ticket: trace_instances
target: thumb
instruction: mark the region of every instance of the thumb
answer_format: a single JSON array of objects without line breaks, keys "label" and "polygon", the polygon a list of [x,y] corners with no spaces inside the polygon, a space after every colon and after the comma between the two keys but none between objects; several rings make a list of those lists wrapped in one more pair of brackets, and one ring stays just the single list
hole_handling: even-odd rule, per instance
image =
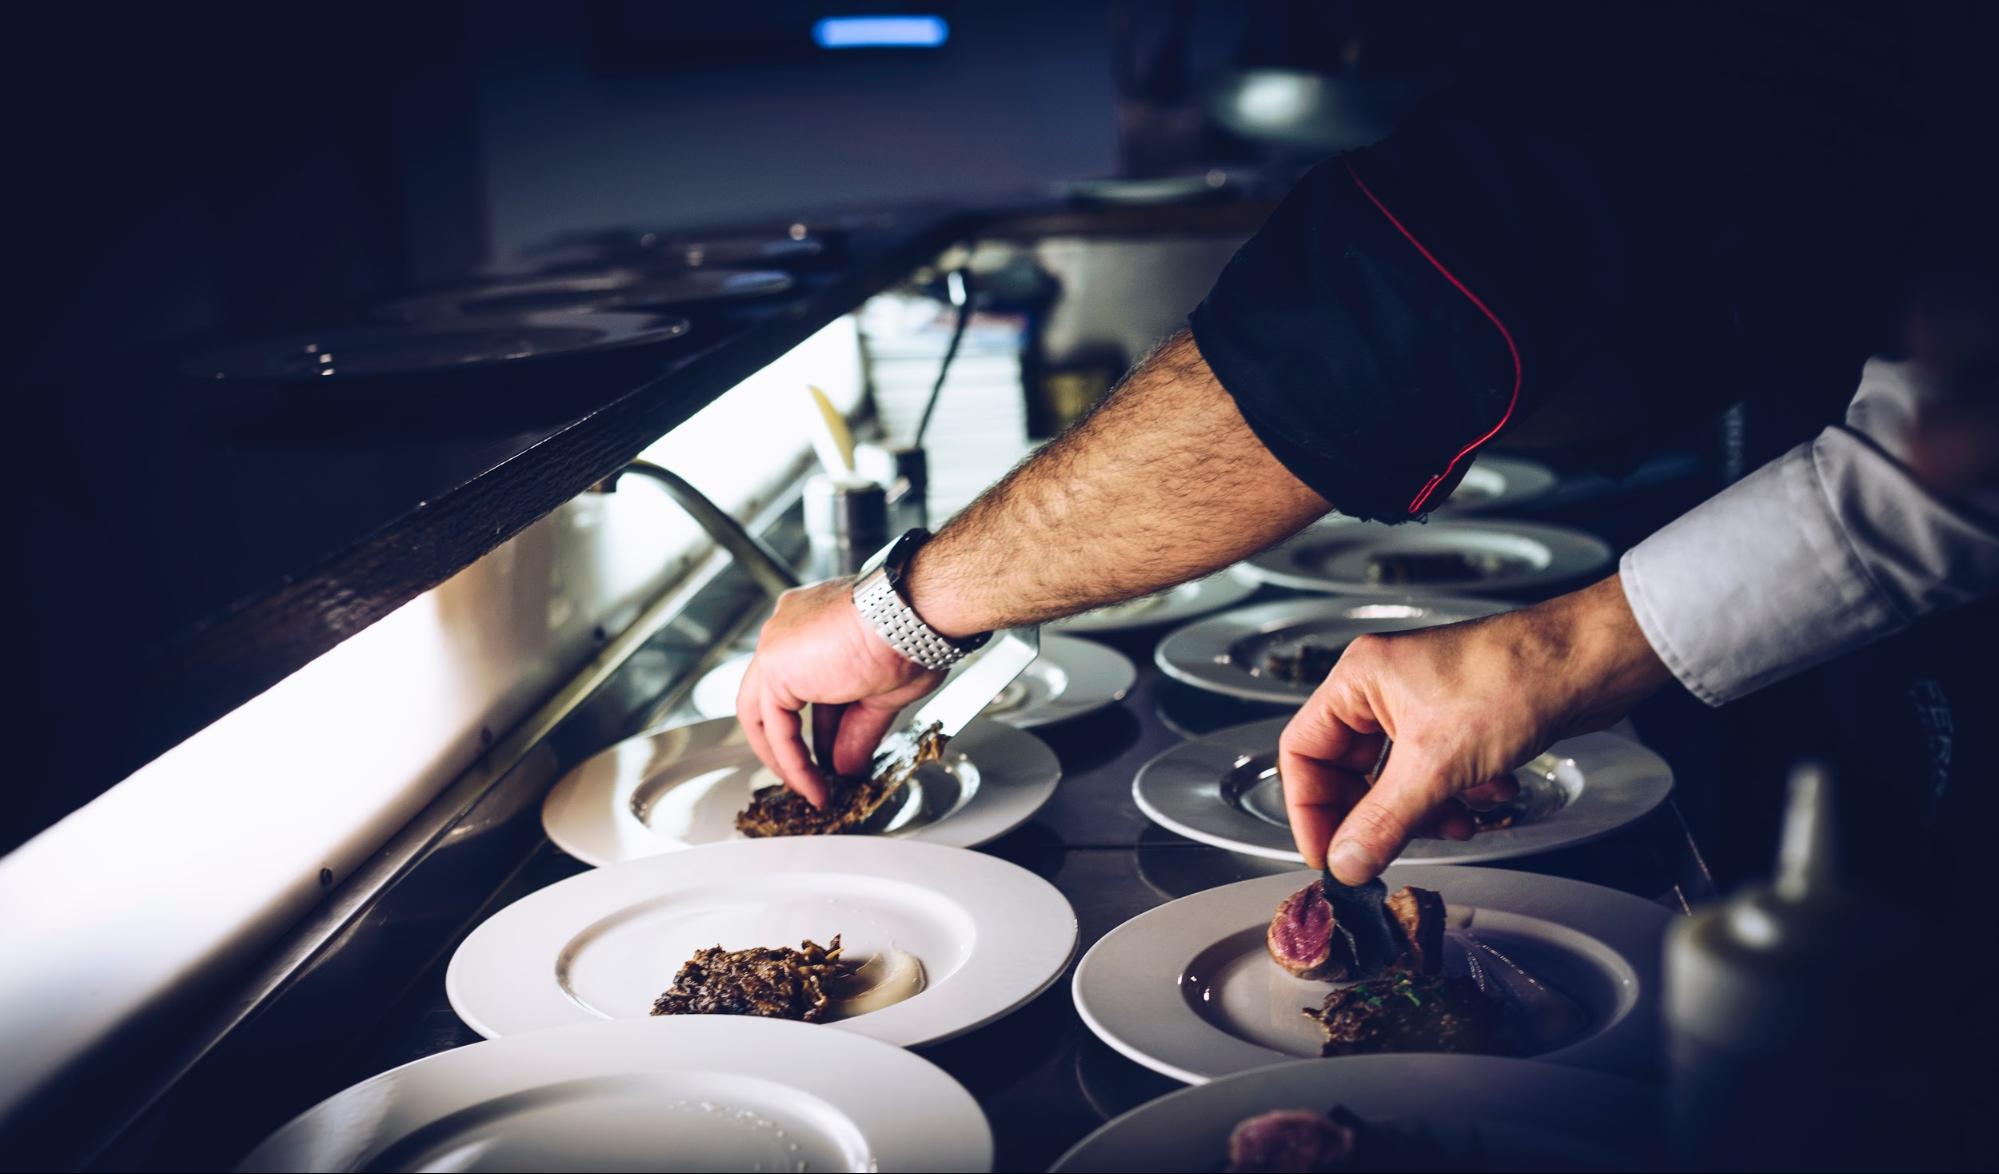
[{"label": "thumb", "polygon": [[1412,747],[1397,744],[1375,783],[1340,823],[1328,854],[1328,865],[1337,880],[1352,886],[1374,879],[1403,850],[1419,825],[1453,792]]}]

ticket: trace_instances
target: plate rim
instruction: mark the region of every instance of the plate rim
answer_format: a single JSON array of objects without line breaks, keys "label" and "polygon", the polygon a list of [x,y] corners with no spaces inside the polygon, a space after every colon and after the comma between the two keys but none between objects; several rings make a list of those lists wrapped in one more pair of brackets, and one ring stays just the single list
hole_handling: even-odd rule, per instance
[{"label": "plate rim", "polygon": [[[1670,763],[1640,741],[1611,731],[1597,731],[1557,741],[1546,753],[1554,754],[1569,746],[1566,758],[1615,752],[1631,759],[1633,766],[1643,768],[1636,795],[1623,819],[1540,844],[1511,833],[1521,829],[1497,829],[1480,833],[1467,841],[1413,841],[1411,845],[1434,845],[1435,855],[1408,856],[1407,851],[1395,862],[1407,865],[1468,865],[1520,859],[1585,845],[1618,833],[1652,814],[1671,796],[1676,784]],[[1276,736],[1291,719],[1286,715],[1228,727],[1168,748],[1144,763],[1135,774],[1132,789],[1134,802],[1151,822],[1169,832],[1205,845],[1260,858],[1303,864],[1303,856],[1287,843],[1275,844],[1235,838],[1223,832],[1191,824],[1160,807],[1156,796],[1147,794],[1145,783],[1156,767],[1177,755],[1192,756],[1207,750],[1222,751],[1229,742],[1261,742],[1261,733],[1270,731],[1268,745],[1275,747]],[[1244,815],[1245,827],[1278,829],[1276,825]],[[1559,826],[1552,820],[1529,825],[1533,827]]]},{"label": "plate rim", "polygon": [[1051,622],[1044,627],[1049,634],[1080,635],[1134,631],[1187,621],[1221,609],[1231,607],[1254,594],[1261,585],[1239,570],[1241,563],[1166,589],[1170,593],[1192,585],[1197,588],[1194,597],[1177,609],[1170,603],[1162,606],[1161,612],[1140,612],[1137,617],[1099,617],[1093,620],[1094,611],[1086,611]]},{"label": "plate rim", "polygon": [[[1136,682],[1137,668],[1126,654],[1101,642],[1059,632],[1043,632],[1036,664],[1045,661],[1065,670],[1065,675],[1074,676],[1080,671],[1100,670],[1121,683],[1107,693],[1090,699],[1087,704],[1073,703],[1064,708],[1061,696],[1039,706],[983,716],[1019,729],[1030,729],[1089,716],[1125,699]],[[738,665],[746,665],[754,651],[733,652],[700,676],[689,694],[690,704],[705,718],[721,718],[732,714],[712,713],[696,700],[710,680]]]},{"label": "plate rim", "polygon": [[[1063,706],[1064,693],[1041,706],[1024,708],[1016,714],[1006,713],[991,716],[993,720],[1025,731],[1090,716],[1123,701],[1137,682],[1137,667],[1123,652],[1099,642],[1059,632],[1042,633],[1039,656],[1062,668],[1072,680],[1079,671],[1103,671],[1119,683],[1109,693]],[[1072,663],[1062,664],[1063,658],[1073,658]],[[1051,656],[1051,649],[1061,650]]]},{"label": "plate rim", "polygon": [[[1451,587],[1469,591],[1476,585],[1481,592],[1508,596],[1529,593],[1572,582],[1599,571],[1616,561],[1614,549],[1599,536],[1579,528],[1535,521],[1493,519],[1473,516],[1394,525],[1344,518],[1336,522],[1326,518],[1314,523],[1278,544],[1239,563],[1245,573],[1266,584],[1305,592],[1374,596],[1406,594],[1415,589]],[[1474,584],[1372,584],[1361,581],[1339,580],[1301,571],[1292,566],[1293,551],[1317,531],[1361,526],[1369,533],[1393,535],[1413,524],[1427,530],[1463,530],[1505,534],[1538,542],[1559,554],[1562,548],[1589,552],[1590,564],[1557,569],[1555,564],[1510,578],[1479,581]]]},{"label": "plate rim", "polygon": [[[728,867],[727,856],[782,858],[741,866],[760,875],[781,871],[844,871],[873,880],[904,880],[940,894],[953,870],[983,874],[959,888],[956,902],[977,929],[970,953],[948,979],[888,1008],[824,1025],[904,1047],[928,1046],[952,1039],[1003,1018],[1056,985],[1077,954],[1080,927],[1072,903],[1048,881],[1017,864],[965,848],[875,837],[793,837],[725,842],[627,861],[571,876],[530,893],[491,914],[460,941],[446,967],[443,987],[454,1013],[474,1031],[489,1040],[563,1025],[597,1014],[582,1007],[556,981],[553,960],[582,931],[623,910],[683,886],[673,878],[709,877]],[[501,1019],[521,1014],[547,1021],[495,1026],[484,993],[474,1000],[465,990],[475,968],[507,965],[516,954],[528,956],[516,973],[536,978],[537,990],[517,980],[502,998]],[[975,1013],[921,1012],[926,994],[943,989],[982,957],[993,971]],[[607,1021],[624,1023],[650,1016],[621,1016]],[[552,915],[545,928],[532,919]],[[662,974],[661,989],[672,979]]]},{"label": "plate rim", "polygon": [[[1382,878],[1392,888],[1410,884],[1443,892],[1447,900],[1549,922],[1593,940],[1623,960],[1637,980],[1630,1005],[1618,1019],[1590,1037],[1527,1059],[1629,1076],[1653,1075],[1659,1064],[1659,991],[1665,931],[1672,915],[1663,906],[1605,886],[1524,871],[1448,864],[1392,864]],[[1086,1026],[1105,1045],[1143,1067],[1191,1085],[1300,1059],[1236,1037],[1193,1016],[1179,990],[1180,982],[1124,990],[1105,1004],[1123,1018],[1140,1018],[1161,1011],[1176,1018],[1184,1015],[1208,1031],[1227,1038],[1240,1059],[1255,1053],[1271,1058],[1209,1072],[1145,1051],[1113,1030],[1091,1007],[1094,996],[1086,990],[1106,960],[1157,923],[1239,901],[1260,911],[1244,928],[1264,922],[1281,898],[1320,876],[1310,869],[1252,878],[1189,894],[1130,918],[1101,937],[1078,961],[1071,983],[1072,1001]],[[1518,898],[1563,906],[1554,913],[1522,907]],[[1174,968],[1183,967],[1188,959],[1175,959]]]},{"label": "plate rim", "polygon": [[[458,1081],[457,1068],[487,1073],[518,1071],[519,1079],[493,1079],[486,1095],[450,1110],[455,1113],[497,1098],[510,1085],[516,1093],[585,1078],[573,1071],[555,1081],[540,1077],[536,1062],[546,1063],[551,1052],[564,1061],[575,1052],[579,1068],[601,1065],[607,1077],[688,1071],[691,1046],[700,1058],[750,1054],[769,1072],[743,1073],[828,1101],[825,1090],[799,1090],[793,1075],[800,1067],[774,1062],[797,1049],[819,1050],[849,1066],[859,1064],[852,1057],[863,1057],[870,1068],[902,1068],[894,1083],[899,1096],[914,1092],[928,1101],[927,1113],[952,1115],[951,1129],[913,1129],[905,1135],[911,1146],[932,1146],[936,1138],[946,1139],[945,1154],[896,1154],[883,1169],[932,1169],[939,1160],[958,1170],[991,1170],[995,1139],[982,1106],[965,1086],[927,1057],[853,1033],[816,1033],[810,1025],[738,1015],[652,1020],[634,1030],[630,1024],[592,1022],[476,1042],[435,1052],[374,1074],[312,1104],[267,1134],[230,1168],[236,1171],[298,1169],[302,1155],[288,1134],[312,1129],[316,1118],[339,1113],[348,1104],[385,1085],[408,1086],[411,1081]],[[364,1163],[424,1127],[415,1122],[394,1137],[363,1139],[351,1161]],[[698,1037],[676,1048],[644,1035]],[[731,1048],[731,1037],[759,1037],[752,1052],[747,1044]],[[833,1105],[853,1124],[852,1106]],[[866,1123],[877,1130],[895,1115]]]},{"label": "plate rim", "polygon": [[[1254,683],[1260,680],[1239,667],[1235,675],[1205,674],[1194,667],[1219,662],[1199,654],[1218,643],[1225,653],[1238,639],[1268,629],[1263,621],[1293,615],[1302,620],[1314,611],[1399,604],[1462,607],[1477,612],[1435,626],[1503,613],[1523,606],[1519,601],[1463,595],[1410,593],[1386,597],[1353,597],[1316,593],[1232,609],[1193,620],[1169,632],[1154,648],[1154,664],[1169,678],[1194,688],[1238,699],[1272,704],[1297,705],[1310,697],[1316,686],[1292,685],[1280,693],[1277,682],[1267,687]],[[1354,636],[1377,630],[1404,631],[1421,629],[1361,629]],[[1349,617],[1348,623],[1365,623]]]},{"label": "plate rim", "polygon": [[[1631,1098],[1635,1115],[1651,1116],[1654,1129],[1664,1125],[1659,1087],[1630,1077],[1527,1058],[1470,1054],[1384,1053],[1364,1056],[1303,1058],[1240,1072],[1180,1088],[1151,1099],[1112,1117],[1069,1148],[1049,1168],[1051,1174],[1130,1168],[1102,1161],[1083,1166],[1091,1150],[1107,1146],[1114,1137],[1204,1102],[1238,1100],[1237,1089],[1257,1089],[1252,1099],[1271,1108],[1281,1107],[1282,1098],[1295,1096],[1289,1089],[1264,1091],[1265,1084],[1304,1085],[1306,1074],[1336,1075],[1360,1088],[1391,1083],[1403,1087],[1424,1085],[1428,1070],[1446,1068],[1468,1073],[1471,1087],[1508,1094],[1523,1084],[1517,1077],[1531,1069],[1539,1079],[1559,1081],[1567,1086],[1553,1102],[1539,1095],[1521,1100],[1526,1107],[1567,1105],[1600,1089],[1599,1102]],[[1325,1096],[1325,1090],[1314,1088],[1312,1095]],[[1113,1152],[1104,1159],[1124,1157]],[[1518,1116],[1511,1108],[1506,1119]]]},{"label": "plate rim", "polygon": [[[967,848],[988,844],[1028,823],[1051,801],[1062,777],[1059,755],[1026,730],[990,718],[977,718],[955,740],[961,745],[968,737],[977,743],[998,742],[995,752],[1021,756],[1023,772],[1033,769],[1032,780],[991,789],[983,782],[965,807],[923,827],[904,833],[858,837],[863,839],[912,841]],[[711,845],[698,844],[664,845],[659,851],[637,856],[614,856],[602,852],[588,839],[580,837],[565,815],[583,802],[578,792],[597,782],[590,772],[602,761],[611,760],[635,743],[649,742],[680,730],[736,722],[734,717],[716,717],[666,725],[621,741],[592,754],[565,771],[544,796],[540,812],[543,832],[558,849],[583,863],[600,868],[632,860],[675,854]],[[605,796],[613,825],[628,817],[628,807],[613,792]],[[712,843],[750,842],[730,838]],[[786,840],[824,837],[771,837]],[[614,834],[599,823],[603,835]]]},{"label": "plate rim", "polygon": [[[1561,476],[1552,466],[1529,457],[1510,453],[1483,453],[1474,462],[1473,467],[1483,464],[1492,469],[1499,469],[1507,480],[1506,486],[1499,495],[1485,501],[1455,505],[1448,499],[1431,512],[1446,518],[1467,517],[1524,506],[1548,495],[1560,484]],[[1524,488],[1514,489],[1515,479],[1523,484]]]}]

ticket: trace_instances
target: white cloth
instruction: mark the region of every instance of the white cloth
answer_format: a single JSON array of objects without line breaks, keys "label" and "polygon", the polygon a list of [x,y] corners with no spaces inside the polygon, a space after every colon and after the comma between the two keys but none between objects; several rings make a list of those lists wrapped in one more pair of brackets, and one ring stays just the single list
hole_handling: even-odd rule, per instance
[{"label": "white cloth", "polygon": [[1867,364],[1843,426],[1832,426],[1676,520],[1626,553],[1620,567],[1625,594],[1648,641],[1681,683],[1709,705],[1721,705],[1906,626],[1927,614],[1975,599],[1999,587],[1999,491],[1945,502],[1916,481],[1904,463],[1911,428],[1924,393],[1919,373],[1908,364],[1876,359]]}]

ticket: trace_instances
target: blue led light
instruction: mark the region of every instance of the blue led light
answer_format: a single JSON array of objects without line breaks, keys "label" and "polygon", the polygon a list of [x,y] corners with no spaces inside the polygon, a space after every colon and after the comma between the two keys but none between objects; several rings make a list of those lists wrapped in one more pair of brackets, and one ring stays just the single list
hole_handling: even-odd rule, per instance
[{"label": "blue led light", "polygon": [[937,48],[945,45],[949,35],[949,24],[943,17],[934,15],[836,16],[820,19],[813,25],[813,39],[818,46],[829,49],[896,47],[901,48]]}]

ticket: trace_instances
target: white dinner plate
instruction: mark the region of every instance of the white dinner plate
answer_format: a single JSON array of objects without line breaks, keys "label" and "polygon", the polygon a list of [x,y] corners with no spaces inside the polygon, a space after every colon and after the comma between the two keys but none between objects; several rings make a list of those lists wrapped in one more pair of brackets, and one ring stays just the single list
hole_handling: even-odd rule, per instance
[{"label": "white dinner plate", "polygon": [[1479,456],[1449,498],[1432,512],[1442,514],[1486,513],[1519,507],[1544,495],[1555,487],[1559,479],[1553,470],[1538,462],[1518,457],[1490,454]]},{"label": "white dinner plate", "polygon": [[[1263,582],[1299,590],[1380,596],[1430,592],[1523,594],[1569,585],[1609,567],[1613,557],[1610,546],[1590,534],[1568,527],[1518,521],[1441,521],[1392,525],[1329,518],[1240,564],[1245,574]],[[1493,568],[1470,577],[1446,576],[1402,582],[1370,582],[1367,569],[1375,556],[1447,554],[1497,560]]]},{"label": "white dinner plate", "polygon": [[1239,603],[1257,590],[1257,584],[1230,569],[1159,592],[1054,621],[1045,627],[1054,630],[1073,633],[1107,632],[1139,629],[1179,622]]},{"label": "white dinner plate", "polygon": [[[1122,653],[1091,641],[1044,632],[1036,660],[985,709],[982,715],[1018,728],[1031,728],[1088,715],[1122,700],[1136,680],[1136,669]],[[737,691],[751,658],[747,652],[724,661],[699,679],[691,695],[692,706],[704,717],[734,716]]]},{"label": "white dinner plate", "polygon": [[468,1025],[488,1038],[597,1019],[642,1020],[696,950],[710,948],[796,947],[807,938],[826,946],[837,933],[849,960],[861,962],[899,952],[914,957],[924,974],[921,990],[899,1003],[829,1024],[825,1030],[846,1030],[906,1047],[946,1040],[997,1019],[1037,996],[1058,978],[1074,952],[1078,932],[1073,908],[1052,885],[1017,865],[965,849],[874,837],[795,837],[724,843],[617,864],[563,880],[519,900],[486,920],[462,942],[447,968],[446,991],[453,1008]]},{"label": "white dinner plate", "polygon": [[655,1020],[644,1024],[591,1023],[482,1042],[428,1056],[354,1085],[306,1111],[265,1140],[237,1168],[246,1171],[446,1170],[683,1171],[868,1171],[991,1170],[993,1137],[973,1096],[942,1070],[907,1051],[848,1033],[765,1019],[713,1016]]},{"label": "white dinner plate", "polygon": [[[1521,788],[1518,817],[1512,826],[1481,831],[1469,840],[1416,839],[1399,858],[1402,862],[1469,864],[1516,858],[1579,845],[1610,835],[1651,813],[1673,790],[1671,766],[1643,745],[1607,731],[1566,739],[1513,773]],[[1273,859],[1302,862],[1289,828],[1276,763],[1277,740],[1290,718],[1279,717],[1232,727],[1180,744],[1154,758],[1139,770],[1132,789],[1137,806],[1158,825],[1194,840],[1233,851]]]},{"label": "white dinner plate", "polygon": [[1192,622],[1170,633],[1155,649],[1155,662],[1166,675],[1199,689],[1251,701],[1295,705],[1312,695],[1319,679],[1295,681],[1271,674],[1265,662],[1272,653],[1292,654],[1301,645],[1319,645],[1340,652],[1358,635],[1409,630],[1459,622],[1511,610],[1518,604],[1490,600],[1439,596],[1426,597],[1345,599],[1320,596],[1288,599],[1234,610]]},{"label": "white dinner plate", "polygon": [[1163,1096],[1117,1117],[1081,1141],[1050,1168],[1058,1174],[1105,1171],[1195,1172],[1222,1169],[1227,1163],[1229,1136],[1240,1120],[1287,1107],[1319,1112],[1341,1105],[1369,1124],[1426,1136],[1457,1169],[1532,1171],[1644,1168],[1662,1133],[1660,1096],[1656,1086],[1574,1067],[1503,1057],[1400,1054],[1297,1061],[1233,1075]]},{"label": "white dinner plate", "polygon": [[[1294,1059],[1316,1057],[1323,1037],[1302,1009],[1320,1004],[1333,985],[1293,977],[1268,957],[1264,936],[1279,902],[1320,875],[1299,871],[1248,880],[1193,894],[1137,916],[1101,939],[1079,963],[1072,990],[1081,1018],[1106,1044],[1140,1064],[1175,1079],[1197,1083]],[[1411,885],[1438,891],[1455,919],[1470,915],[1470,931],[1585,1012],[1585,1024],[1539,1053],[1540,1060],[1644,1076],[1657,1068],[1659,962],[1668,913],[1663,907],[1621,892],[1572,880],[1502,869],[1397,865],[1383,875],[1389,890]]]},{"label": "white dinner plate", "polygon": [[[733,716],[687,724],[626,740],[588,759],[558,781],[543,803],[543,826],[551,841],[577,859],[598,866],[713,843],[745,839],[735,828],[735,816],[747,807],[756,791],[781,784],[757,759]],[[877,838],[905,838],[962,847],[984,844],[1024,824],[1050,799],[1060,778],[1059,760],[1048,747],[1032,735],[991,720],[977,719],[948,744],[942,761],[920,767]]]}]

